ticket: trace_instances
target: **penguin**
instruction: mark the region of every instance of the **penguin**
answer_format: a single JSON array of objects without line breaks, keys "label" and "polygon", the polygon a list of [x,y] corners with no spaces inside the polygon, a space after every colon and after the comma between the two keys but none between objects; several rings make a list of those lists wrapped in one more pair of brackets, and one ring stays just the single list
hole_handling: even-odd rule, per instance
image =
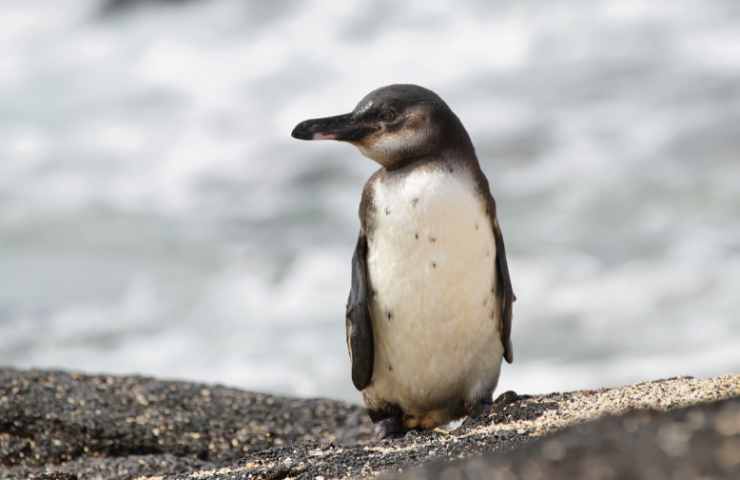
[{"label": "penguin", "polygon": [[352,143],[361,153],[381,166],[364,185],[359,207],[360,229],[352,259],[350,292],[346,308],[346,336],[353,384],[361,393],[371,420],[379,425],[382,436],[399,435],[411,429],[434,429],[467,415],[476,416],[490,406],[500,373],[502,359],[513,362],[511,335],[512,307],[515,298],[508,268],[503,237],[489,183],[480,166],[470,137],[456,114],[434,91],[413,84],[394,84],[379,88],[366,95],[350,113],[301,121],[291,133],[294,138],[305,140],[333,140]]}]

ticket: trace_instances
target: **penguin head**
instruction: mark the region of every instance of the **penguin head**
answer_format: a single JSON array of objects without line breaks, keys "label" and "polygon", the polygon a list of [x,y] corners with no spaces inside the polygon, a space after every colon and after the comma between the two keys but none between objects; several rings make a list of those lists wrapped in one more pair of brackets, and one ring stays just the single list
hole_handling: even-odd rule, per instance
[{"label": "penguin head", "polygon": [[416,160],[436,156],[451,148],[473,148],[469,138],[458,118],[437,94],[423,87],[407,84],[395,84],[376,89],[365,96],[350,113],[328,117],[307,120],[298,124],[291,133],[294,138],[306,140],[335,140],[348,142],[356,146],[363,155],[377,162],[387,169],[397,168]]}]

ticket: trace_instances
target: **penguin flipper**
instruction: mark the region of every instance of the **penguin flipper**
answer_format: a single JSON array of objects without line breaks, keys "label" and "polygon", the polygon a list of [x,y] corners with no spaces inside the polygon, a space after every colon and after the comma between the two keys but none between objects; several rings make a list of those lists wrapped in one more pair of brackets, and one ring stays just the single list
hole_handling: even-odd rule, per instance
[{"label": "penguin flipper", "polygon": [[500,336],[504,351],[503,355],[508,364],[513,362],[513,346],[511,341],[512,315],[513,303],[516,299],[511,282],[503,237],[497,218],[495,200],[491,193],[488,181],[478,165],[477,179],[479,192],[484,196],[486,207],[493,233],[496,247],[496,261],[495,272],[498,288],[496,292],[500,299],[502,322]]},{"label": "penguin flipper", "polygon": [[374,347],[373,332],[368,303],[368,281],[366,257],[367,253],[367,242],[365,234],[361,232],[358,238],[352,261],[352,271],[351,288],[346,308],[346,339],[352,366],[352,380],[354,385],[358,390],[362,390],[370,383],[373,371],[374,353]]},{"label": "penguin flipper", "polygon": [[496,217],[491,220],[496,247],[496,272],[499,289],[498,293],[502,298],[501,304],[502,312],[502,320],[501,339],[504,349],[504,358],[509,363],[513,363],[513,346],[511,340],[511,333],[512,311],[513,303],[516,299],[511,282],[502,233]]}]

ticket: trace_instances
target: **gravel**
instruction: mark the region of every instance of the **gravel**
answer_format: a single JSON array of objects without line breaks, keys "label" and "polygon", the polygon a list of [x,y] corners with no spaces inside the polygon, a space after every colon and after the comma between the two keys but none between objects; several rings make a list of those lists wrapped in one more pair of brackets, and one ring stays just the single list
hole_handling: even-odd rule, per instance
[{"label": "gravel", "polygon": [[[528,396],[504,395],[488,415],[469,420],[447,434],[435,432],[411,432],[399,439],[375,440],[371,425],[361,407],[327,399],[298,399],[243,391],[222,386],[160,380],[136,376],[86,375],[56,371],[0,369],[0,479],[138,479],[142,480],[280,478],[318,479],[367,477],[402,472],[408,478],[489,478],[494,469],[503,478],[573,478],[579,472],[597,472],[588,478],[684,478],[679,475],[660,477],[661,471],[704,472],[707,478],[740,478],[737,473],[740,448],[740,374],[706,379],[678,378],[642,383],[625,387]],[[627,475],[625,469],[632,468],[649,476]],[[650,471],[651,458],[657,466]]]}]

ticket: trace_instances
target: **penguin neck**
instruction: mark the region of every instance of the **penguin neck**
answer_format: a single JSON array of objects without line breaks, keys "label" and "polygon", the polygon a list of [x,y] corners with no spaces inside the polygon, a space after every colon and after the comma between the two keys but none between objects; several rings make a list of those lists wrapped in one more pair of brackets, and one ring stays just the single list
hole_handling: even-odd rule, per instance
[{"label": "penguin neck", "polygon": [[459,164],[478,165],[477,157],[471,142],[468,140],[467,144],[456,144],[440,150],[434,153],[408,157],[382,169],[389,173],[395,173],[412,169],[420,165],[441,162],[453,164]]}]

